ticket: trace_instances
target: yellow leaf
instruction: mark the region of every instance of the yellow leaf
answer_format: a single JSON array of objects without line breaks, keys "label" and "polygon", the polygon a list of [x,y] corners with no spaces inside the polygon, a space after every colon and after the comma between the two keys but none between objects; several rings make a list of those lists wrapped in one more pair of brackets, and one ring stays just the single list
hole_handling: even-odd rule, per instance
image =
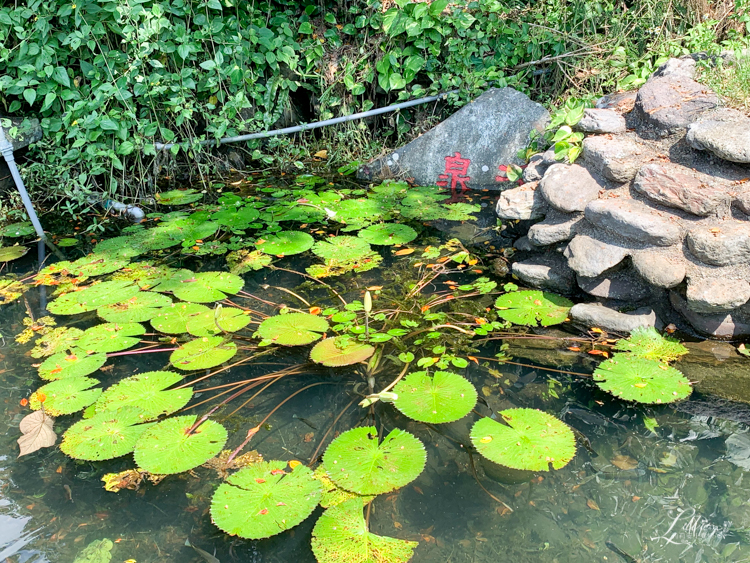
[{"label": "yellow leaf", "polygon": [[598,334],[603,332],[603,330],[599,328],[593,328],[592,327],[591,332],[596,333]]},{"label": "yellow leaf", "polygon": [[587,505],[590,509],[595,510],[600,510],[599,506],[598,505],[594,500],[590,499],[588,500],[587,501]]},{"label": "yellow leaf", "polygon": [[288,463],[290,467],[291,468],[293,469],[301,464],[302,463],[296,460],[292,460]]},{"label": "yellow leaf", "polygon": [[416,250],[413,248],[406,248],[399,250],[394,253],[397,256],[402,256],[411,254]]},{"label": "yellow leaf", "polygon": [[326,159],[327,159],[327,150],[323,150],[316,152],[314,155],[315,158]]}]

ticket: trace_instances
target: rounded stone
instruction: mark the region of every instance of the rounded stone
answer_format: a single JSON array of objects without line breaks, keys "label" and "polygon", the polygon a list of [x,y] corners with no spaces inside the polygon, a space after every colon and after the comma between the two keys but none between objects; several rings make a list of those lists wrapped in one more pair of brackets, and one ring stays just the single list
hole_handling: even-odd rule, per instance
[{"label": "rounded stone", "polygon": [[704,223],[690,230],[687,236],[687,242],[691,253],[701,261],[707,264],[718,266],[736,265],[750,262],[750,222],[732,221]]}]

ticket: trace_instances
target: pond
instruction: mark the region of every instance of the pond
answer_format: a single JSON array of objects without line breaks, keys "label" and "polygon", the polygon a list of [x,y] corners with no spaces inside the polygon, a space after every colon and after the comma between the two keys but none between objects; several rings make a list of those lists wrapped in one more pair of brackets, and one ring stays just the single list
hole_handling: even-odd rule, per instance
[{"label": "pond", "polygon": [[[492,306],[502,286],[514,280],[494,276],[490,255],[501,258],[505,237],[487,216],[489,195],[472,194],[477,221],[417,217],[407,222],[420,232],[415,240],[391,246],[376,246],[378,268],[330,277],[302,276],[325,255],[271,253],[274,267],[249,268],[241,276],[245,285],[222,303],[248,309],[253,323],[234,338],[240,353],[217,368],[185,371],[195,393],[178,415],[202,415],[237,390],[250,388],[211,416],[229,432],[228,450],[238,448],[251,428],[257,430],[242,453],[256,452],[267,460],[296,461],[316,467],[331,440],[351,428],[373,425],[382,437],[398,427],[418,438],[426,450],[426,466],[412,481],[377,496],[365,511],[371,533],[417,542],[411,562],[569,562],[592,561],[737,562],[750,560],[750,454],[749,409],[740,403],[725,405],[720,418],[696,392],[688,401],[671,405],[642,405],[617,399],[596,385],[590,376],[617,337],[577,331],[513,326],[494,320]],[[59,449],[60,437],[81,415],[59,415],[54,422],[59,444],[18,458],[19,422],[31,412],[25,403],[42,383],[37,366],[46,359],[29,357],[33,344],[14,341],[30,311],[37,320],[56,287],[30,287],[21,299],[3,306],[0,378],[4,392],[0,453],[0,561],[71,563],[95,540],[107,540],[105,561],[172,562],[315,562],[310,536],[325,510],[319,506],[300,524],[267,539],[249,540],[227,535],[212,523],[211,504],[222,479],[218,470],[203,465],[114,493],[104,489],[103,476],[135,468],[132,454],[101,461],[74,460]],[[427,320],[469,331],[488,323],[493,328],[468,340],[461,331],[429,329],[440,336],[414,340],[409,347],[384,347],[383,369],[372,374],[375,389],[382,389],[402,372],[400,354],[413,352],[420,359],[435,357],[431,365],[463,375],[478,392],[478,403],[467,416],[442,424],[416,422],[382,399],[367,407],[357,405],[371,392],[363,362],[331,368],[309,360],[311,346],[260,346],[253,333],[264,319],[275,317],[283,305],[293,312],[335,318],[340,332],[383,334],[377,317],[359,331],[366,289],[371,292],[374,313],[403,312],[403,319],[418,323],[420,315],[445,314]],[[473,423],[512,408],[540,409],[567,423],[575,435],[576,455],[564,467],[551,471],[510,471],[481,457],[469,439]],[[179,368],[169,357],[185,338],[148,333],[135,335],[147,343],[139,354],[113,352],[94,376],[106,388],[134,374]],[[226,271],[221,253],[189,252],[212,243],[197,236],[179,251],[169,247],[147,257],[199,272]],[[347,232],[320,217],[296,217],[296,222],[284,224],[285,231],[344,236]],[[55,316],[58,325],[85,330],[101,323],[93,312]],[[420,329],[407,324],[388,343],[416,338]],[[305,209],[311,200],[294,192],[289,209]],[[30,260],[9,264],[19,276],[37,266]],[[267,229],[253,239],[259,246],[280,231]],[[496,280],[500,287],[474,286],[480,276]],[[237,234],[229,228],[220,242],[228,245]],[[219,327],[230,318],[211,312]],[[286,195],[277,187],[271,200],[282,201]],[[335,203],[314,203],[327,214]],[[349,312],[359,315],[354,327],[348,326]],[[256,185],[242,196],[264,194]],[[442,258],[466,252],[459,262]],[[73,248],[70,259],[84,255]]]}]

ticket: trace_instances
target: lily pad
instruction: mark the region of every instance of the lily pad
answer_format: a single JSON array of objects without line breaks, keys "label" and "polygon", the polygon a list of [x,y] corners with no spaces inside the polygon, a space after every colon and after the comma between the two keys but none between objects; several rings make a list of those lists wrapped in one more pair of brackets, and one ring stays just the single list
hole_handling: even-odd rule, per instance
[{"label": "lily pad", "polygon": [[81,258],[71,263],[69,267],[70,272],[77,277],[92,277],[114,272],[123,268],[129,264],[129,258],[119,257],[114,257],[104,254],[91,254]]},{"label": "lily pad", "polygon": [[232,230],[245,230],[261,215],[257,209],[250,207],[242,207],[238,209],[225,209],[215,213],[210,217],[211,221],[215,221],[219,224]]},{"label": "lily pad", "polygon": [[132,452],[138,439],[153,423],[142,423],[146,420],[141,410],[134,407],[126,407],[116,411],[107,411],[99,413],[88,419],[81,420],[70,427],[65,433],[60,447],[63,452],[72,458],[91,461],[97,461],[111,459],[125,455]]},{"label": "lily pad", "polygon": [[250,313],[234,307],[221,307],[215,310],[211,310],[189,318],[187,324],[187,331],[192,335],[201,337],[206,336],[214,336],[237,331],[247,326],[251,320]]},{"label": "lily pad", "polygon": [[320,505],[324,508],[328,508],[340,504],[345,501],[355,498],[359,499],[363,506],[375,498],[375,495],[359,495],[343,489],[335,484],[328,475],[323,465],[319,465],[314,473],[314,477],[321,483],[322,489],[322,493],[320,501]]},{"label": "lily pad", "polygon": [[327,260],[336,260],[341,262],[355,260],[364,256],[371,252],[370,244],[366,240],[356,237],[343,235],[316,242],[312,249],[313,253]]},{"label": "lily pad", "polygon": [[400,208],[400,212],[405,218],[423,221],[430,221],[447,218],[449,210],[445,207],[437,203],[433,202],[431,203],[426,203],[423,205],[405,205]]},{"label": "lily pad", "polygon": [[372,495],[385,493],[406,485],[418,477],[424,468],[426,461],[426,454],[423,444],[411,434],[399,429],[394,429],[379,443],[376,427],[361,427],[344,432],[331,443],[325,452],[323,462],[329,476],[338,486],[361,495]]},{"label": "lily pad", "polygon": [[128,300],[98,308],[97,315],[106,321],[118,323],[143,322],[150,320],[160,313],[164,307],[168,307],[172,305],[172,301],[168,296],[157,293],[141,291]]},{"label": "lily pad", "polygon": [[123,407],[136,407],[143,411],[145,419],[152,420],[162,415],[170,414],[184,407],[192,397],[193,391],[191,387],[169,390],[167,388],[183,380],[183,376],[173,372],[163,371],[151,371],[137,374],[124,379],[107,389],[96,402],[94,406],[96,412],[113,411]]},{"label": "lily pad", "polygon": [[188,434],[188,430],[193,426],[197,418],[196,414],[165,419],[151,427],[141,435],[136,444],[134,456],[137,466],[142,470],[154,474],[174,474],[190,470],[201,465],[219,453],[227,439],[227,430],[220,424],[211,420],[206,420],[192,432]]},{"label": "lily pad", "polygon": [[28,236],[35,234],[35,229],[31,222],[20,222],[16,223],[13,223],[0,228],[0,236],[5,237],[16,238]]},{"label": "lily pad", "polygon": [[61,315],[71,315],[91,311],[107,305],[127,300],[136,295],[140,290],[138,286],[127,280],[118,280],[116,281],[109,281],[91,285],[81,290],[65,294],[48,304],[48,309],[51,313]]},{"label": "lily pad", "polygon": [[279,231],[281,232],[266,236],[258,240],[255,244],[257,249],[266,254],[277,256],[286,256],[299,254],[308,250],[313,246],[314,240],[312,236],[306,233],[298,231]]},{"label": "lily pad", "polygon": [[628,351],[633,355],[641,358],[665,362],[671,362],[688,353],[688,349],[676,339],[669,337],[662,336],[654,327],[639,327],[632,331],[630,337],[626,339],[619,340],[614,347],[614,349]]},{"label": "lily pad", "polygon": [[376,535],[369,532],[363,513],[363,504],[357,499],[352,499],[327,509],[320,517],[313,530],[312,549],[318,563],[406,563],[411,559],[418,542]]},{"label": "lily pad", "polygon": [[170,363],[175,367],[182,370],[199,370],[211,368],[219,365],[231,359],[237,353],[237,348],[234,342],[227,341],[223,338],[218,336],[200,338],[190,341],[184,344],[178,349],[173,352],[170,357]]},{"label": "lily pad", "polygon": [[0,305],[11,303],[19,298],[29,287],[23,283],[16,280],[7,279],[5,280],[0,280]]},{"label": "lily pad", "polygon": [[187,324],[190,320],[203,314],[213,312],[209,308],[204,305],[193,303],[174,303],[168,307],[165,307],[153,317],[151,318],[150,323],[154,329],[167,334],[179,334],[187,332]]},{"label": "lily pad", "polygon": [[59,239],[56,243],[58,247],[69,247],[76,246],[80,243],[79,239],[70,237],[66,237],[66,238]]},{"label": "lily pad", "polygon": [[306,268],[306,272],[311,276],[317,278],[322,278],[341,275],[351,272],[356,272],[360,273],[371,270],[379,266],[383,259],[381,255],[376,252],[370,252],[357,259],[344,261],[334,260],[328,260],[323,264],[314,264]]},{"label": "lily pad", "polygon": [[109,258],[134,258],[148,251],[139,244],[139,239],[135,236],[120,236],[105,240],[97,244],[93,249],[94,254],[106,256]]},{"label": "lily pad", "polygon": [[473,444],[479,453],[491,461],[514,469],[534,471],[548,471],[550,465],[555,469],[560,469],[569,463],[575,455],[576,451],[575,437],[572,430],[564,423],[551,415],[535,409],[516,408],[502,411],[498,413],[505,423],[501,423],[488,417],[480,418],[472,428],[470,436]]},{"label": "lily pad", "polygon": [[690,382],[679,370],[657,361],[636,357],[626,353],[618,353],[611,358],[599,364],[593,375],[596,384],[603,390],[610,393],[619,398],[624,400],[650,404],[658,404],[669,403],[685,399],[690,396],[692,389]]},{"label": "lily pad", "polygon": [[40,399],[44,398],[44,411],[53,416],[57,416],[74,413],[84,409],[89,405],[95,402],[102,393],[101,389],[90,389],[100,383],[97,379],[85,377],[71,377],[49,383],[36,390],[29,398],[29,406],[34,410],[40,410],[42,402]]},{"label": "lily pad", "polygon": [[558,295],[540,291],[530,290],[528,291],[517,291],[508,293],[497,298],[495,306],[498,310],[498,315],[504,319],[516,324],[531,326],[536,326],[540,323],[543,327],[562,323],[566,320],[568,312],[573,305],[571,301]]},{"label": "lily pad", "polygon": [[7,262],[15,260],[25,255],[29,250],[29,248],[24,246],[11,246],[9,247],[0,247],[0,262]]},{"label": "lily pad", "polygon": [[152,291],[172,293],[181,300],[199,303],[207,303],[225,299],[228,294],[235,294],[241,290],[244,284],[242,278],[233,274],[225,272],[210,272],[194,273],[181,270],[170,278],[159,283],[154,287]]},{"label": "lily pad", "polygon": [[226,533],[248,539],[257,539],[266,538],[294,527],[307,518],[317,506],[321,496],[321,485],[313,476],[312,471],[304,465],[297,465],[293,470],[287,471],[287,463],[283,461],[263,461],[242,469],[229,477],[226,482],[220,485],[214,494],[211,505],[211,514],[213,522]]},{"label": "lily pad", "polygon": [[138,323],[104,323],[87,329],[78,341],[77,346],[87,351],[100,352],[115,352],[125,350],[138,344],[142,339],[138,338],[146,332],[145,327]]},{"label": "lily pad", "polygon": [[477,393],[475,387],[467,380],[461,376],[450,372],[437,371],[431,377],[425,370],[409,374],[395,386],[394,391],[398,396],[393,405],[405,415],[417,421],[429,423],[444,423],[451,422],[461,419],[473,409],[477,400]]},{"label": "lily pad", "polygon": [[[192,217],[179,219],[161,224],[153,231],[154,242],[158,241],[158,238],[164,236],[177,241],[185,246],[191,244],[195,241],[205,239],[213,235],[219,229],[219,224],[204,219],[200,220]],[[146,239],[141,236],[142,240]]]},{"label": "lily pad", "polygon": [[86,354],[86,351],[80,348],[74,348],[69,352],[61,352],[53,355],[46,359],[39,367],[39,375],[42,379],[50,381],[64,379],[74,377],[80,377],[88,375],[96,371],[106,363],[107,357],[105,353]]},{"label": "lily pad", "polygon": [[184,205],[196,202],[203,198],[203,194],[193,189],[186,189],[182,190],[177,189],[155,194],[155,198],[158,203],[164,205]]},{"label": "lily pad", "polygon": [[315,362],[330,367],[340,367],[355,364],[364,361],[373,355],[375,348],[368,344],[364,344],[350,338],[340,336],[333,338],[328,338],[316,344],[311,351],[310,358]]},{"label": "lily pad", "polygon": [[176,230],[161,228],[154,228],[143,231],[132,236],[134,244],[144,252],[149,251],[163,250],[181,244],[180,233]]},{"label": "lily pad", "polygon": [[83,335],[84,331],[74,327],[57,327],[35,341],[35,347],[31,350],[30,354],[32,358],[39,358],[52,355],[56,353],[65,351],[77,345],[79,338]]},{"label": "lily pad", "polygon": [[250,251],[245,249],[229,253],[226,258],[231,273],[236,274],[242,274],[251,271],[257,271],[271,264],[273,257],[258,250]]},{"label": "lily pad", "polygon": [[372,225],[360,231],[357,236],[371,244],[378,245],[386,245],[405,244],[410,242],[417,238],[417,232],[409,226],[395,223],[383,223],[385,224]]},{"label": "lily pad", "polygon": [[273,343],[285,346],[295,346],[309,344],[321,338],[323,333],[329,328],[328,322],[322,317],[304,313],[288,313],[267,318],[259,326],[257,333],[260,337]]}]

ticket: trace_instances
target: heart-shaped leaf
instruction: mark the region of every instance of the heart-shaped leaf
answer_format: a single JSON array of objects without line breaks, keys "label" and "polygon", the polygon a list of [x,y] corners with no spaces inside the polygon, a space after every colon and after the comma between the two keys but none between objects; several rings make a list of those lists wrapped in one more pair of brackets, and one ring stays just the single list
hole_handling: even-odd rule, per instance
[{"label": "heart-shaped leaf", "polygon": [[21,450],[18,457],[32,453],[44,447],[50,447],[56,444],[57,435],[53,430],[54,419],[42,410],[39,410],[24,417],[21,421],[19,427],[22,435],[17,441]]}]

